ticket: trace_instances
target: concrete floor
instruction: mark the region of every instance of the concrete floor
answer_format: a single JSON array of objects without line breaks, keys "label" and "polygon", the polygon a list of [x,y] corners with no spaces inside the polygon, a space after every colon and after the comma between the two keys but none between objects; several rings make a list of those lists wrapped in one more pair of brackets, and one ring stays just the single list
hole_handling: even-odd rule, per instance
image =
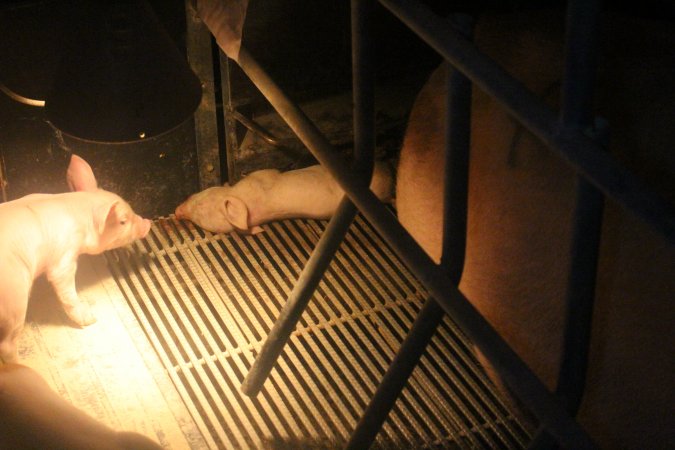
[{"label": "concrete floor", "polygon": [[49,284],[42,277],[36,281],[30,300],[25,328],[19,342],[19,362],[36,370],[60,396],[95,419],[116,430],[134,431],[145,435],[158,442],[166,449],[199,449],[207,447],[166,374],[106,267],[104,257],[80,256],[77,280],[79,294],[91,305],[98,321],[82,330],[69,321]]}]

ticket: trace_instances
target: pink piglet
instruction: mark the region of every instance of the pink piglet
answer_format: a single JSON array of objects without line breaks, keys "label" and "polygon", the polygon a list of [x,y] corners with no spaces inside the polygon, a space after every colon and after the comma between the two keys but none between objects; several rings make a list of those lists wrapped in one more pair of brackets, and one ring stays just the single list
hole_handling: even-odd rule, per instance
[{"label": "pink piglet", "polygon": [[73,154],[67,172],[67,181],[73,192],[57,194],[32,194],[15,200],[0,204],[0,239],[4,242],[0,249],[0,358],[6,362],[17,360],[17,339],[24,325],[30,291],[35,278],[44,272],[52,285],[67,315],[79,326],[91,325],[96,320],[87,303],[79,299],[75,285],[75,277],[78,255],[83,254],[99,254],[107,250],[123,246],[146,236],[151,226],[151,221],[135,214],[130,205],[117,195],[98,188],[96,179],[88,162]]}]

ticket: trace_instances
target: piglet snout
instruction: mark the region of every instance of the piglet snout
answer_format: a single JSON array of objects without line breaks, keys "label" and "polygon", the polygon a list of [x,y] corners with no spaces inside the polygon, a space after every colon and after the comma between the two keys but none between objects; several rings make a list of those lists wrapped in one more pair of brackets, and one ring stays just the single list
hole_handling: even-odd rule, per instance
[{"label": "piglet snout", "polygon": [[181,219],[190,219],[188,209],[188,204],[192,198],[192,196],[190,196],[190,197],[178,206],[177,206],[175,210],[175,214],[176,218]]},{"label": "piglet snout", "polygon": [[184,219],[186,218],[186,214],[184,205],[182,204],[175,209],[175,214],[176,218],[180,219]]}]

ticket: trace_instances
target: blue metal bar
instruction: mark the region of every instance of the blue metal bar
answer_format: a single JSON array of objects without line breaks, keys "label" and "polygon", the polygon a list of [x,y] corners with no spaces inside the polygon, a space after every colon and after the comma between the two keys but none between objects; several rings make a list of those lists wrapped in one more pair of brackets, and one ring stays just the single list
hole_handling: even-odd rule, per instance
[{"label": "blue metal bar", "polygon": [[[356,214],[356,206],[345,195],[312,253],[281,312],[244,380],[241,387],[242,392],[250,397],[258,394],[311,298],[340,245]],[[368,22],[372,20],[373,0],[352,0],[352,41],[354,98],[354,169],[367,189],[373,170],[375,139],[374,72],[370,66],[372,59],[371,43],[366,31]],[[330,147],[324,138],[320,138],[323,146]]]},{"label": "blue metal bar", "polygon": [[374,92],[375,84],[375,69],[371,66],[374,59],[372,39],[369,32],[369,25],[373,20],[375,0],[351,0],[352,66],[352,78],[354,109],[353,125],[354,133],[354,153],[356,161],[356,168],[362,175],[362,180],[368,185],[367,180],[371,179],[373,170],[375,141],[375,96]]},{"label": "blue metal bar", "polygon": [[[577,176],[576,206],[572,236],[570,268],[566,296],[566,319],[561,366],[558,378],[557,392],[567,404],[570,413],[575,414],[580,405],[585,385],[594,298],[604,202],[603,194],[581,176]],[[562,128],[574,128],[582,132],[593,128],[593,86],[596,74],[598,40],[597,31],[601,11],[600,0],[569,0],[567,13],[566,56],[560,119]],[[594,130],[592,137],[601,145],[596,151],[603,152],[608,142],[606,129]]]},{"label": "blue metal bar", "polygon": [[[570,250],[570,263],[566,295],[566,311],[561,360],[556,390],[556,394],[563,400],[570,414],[576,414],[581,403],[585,387],[594,300],[604,201],[602,193],[581,176],[577,175],[576,201]],[[601,145],[607,145],[606,129],[594,130],[593,105],[593,86],[597,69],[598,29],[601,10],[600,0],[570,0],[567,6],[565,56],[565,69],[562,88],[562,104],[560,114],[560,127],[588,133]],[[555,448],[555,444],[544,428],[539,428],[530,448],[545,449]],[[586,151],[605,151],[600,148]]]},{"label": "blue metal bar", "polygon": [[444,20],[434,14],[426,7],[412,0],[378,0],[456,68],[462,72],[483,90],[503,104],[515,118],[572,166],[575,170],[606,195],[625,207],[649,224],[675,245],[675,209],[661,197],[649,189],[633,174],[619,164],[595,142],[578,129],[561,127],[557,115],[524,86],[488,57],[484,55],[458,33],[447,26]]},{"label": "blue metal bar", "polygon": [[381,380],[377,389],[360,419],[344,450],[362,450],[370,447],[416,366],[444,316],[443,310],[433,298],[428,298],[424,304],[390,366]]},{"label": "blue metal bar", "polygon": [[[465,257],[468,186],[468,166],[470,146],[470,126],[471,82],[460,73],[448,68],[447,83],[446,136],[444,183],[444,213],[443,248],[441,264],[449,278],[454,284],[458,284],[461,277]],[[412,327],[402,344],[355,429],[346,447],[350,450],[370,448],[379,431],[445,315],[443,310],[434,299],[429,298],[425,302]],[[473,21],[471,17],[463,15],[455,18],[458,26],[466,35],[471,36]]]},{"label": "blue metal bar", "polygon": [[296,329],[297,323],[305,309],[341,243],[353,220],[357,211],[355,206],[348,197],[344,197],[308,260],[279,316],[275,322],[252,366],[242,383],[241,390],[245,395],[254,397],[258,394],[292,333]]}]

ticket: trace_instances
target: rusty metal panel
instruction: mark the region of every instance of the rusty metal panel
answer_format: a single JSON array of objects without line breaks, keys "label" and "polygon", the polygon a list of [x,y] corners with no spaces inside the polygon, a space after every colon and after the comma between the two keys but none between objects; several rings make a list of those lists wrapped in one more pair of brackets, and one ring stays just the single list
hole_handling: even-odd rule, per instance
[{"label": "rusty metal panel", "polygon": [[202,83],[202,99],[194,115],[198,172],[200,190],[221,184],[220,153],[218,137],[214,75],[211,34],[198,16],[196,11],[190,1],[186,0],[187,54],[190,66]]}]

